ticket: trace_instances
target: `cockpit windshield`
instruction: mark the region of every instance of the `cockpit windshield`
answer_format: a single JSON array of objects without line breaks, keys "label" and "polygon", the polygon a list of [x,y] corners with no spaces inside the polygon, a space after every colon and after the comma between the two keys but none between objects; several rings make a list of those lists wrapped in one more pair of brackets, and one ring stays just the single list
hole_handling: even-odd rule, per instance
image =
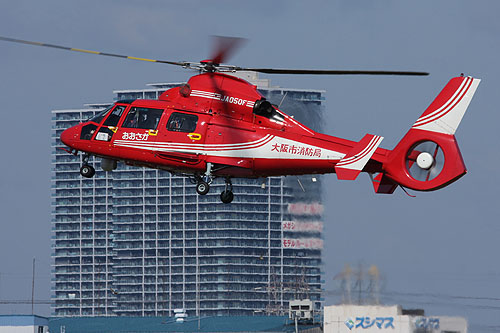
[{"label": "cockpit windshield", "polygon": [[117,105],[113,110],[109,116],[105,121],[103,124],[105,126],[116,126],[118,123],[124,110],[126,109],[126,106],[122,105]]},{"label": "cockpit windshield", "polygon": [[112,105],[107,108],[101,111],[94,116],[88,119],[87,121],[94,122],[99,124],[107,114],[113,107],[115,105]]}]

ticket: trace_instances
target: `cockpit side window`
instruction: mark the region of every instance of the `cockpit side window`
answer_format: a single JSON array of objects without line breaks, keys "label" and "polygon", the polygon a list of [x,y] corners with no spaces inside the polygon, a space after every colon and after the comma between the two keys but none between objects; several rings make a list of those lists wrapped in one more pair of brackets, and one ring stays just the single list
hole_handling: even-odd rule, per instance
[{"label": "cockpit side window", "polygon": [[162,115],[163,111],[162,109],[157,109],[141,107],[132,107],[128,113],[122,127],[126,128],[130,128],[147,129],[156,130],[157,127]]},{"label": "cockpit side window", "polygon": [[103,124],[105,126],[110,126],[115,127],[118,123],[123,113],[123,112],[126,108],[126,106],[120,105],[116,105],[112,111]]},{"label": "cockpit side window", "polygon": [[170,117],[166,128],[170,131],[185,132],[189,133],[190,132],[194,132],[196,129],[198,118],[199,117],[195,115],[176,112],[173,112]]}]

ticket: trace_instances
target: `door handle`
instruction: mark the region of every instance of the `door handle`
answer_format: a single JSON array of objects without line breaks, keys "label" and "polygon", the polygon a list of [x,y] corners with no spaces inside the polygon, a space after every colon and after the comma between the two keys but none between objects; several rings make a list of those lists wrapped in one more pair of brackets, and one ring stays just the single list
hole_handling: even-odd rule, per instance
[{"label": "door handle", "polygon": [[186,135],[188,136],[188,137],[193,140],[200,140],[202,136],[200,135],[202,134],[196,133],[190,133]]}]

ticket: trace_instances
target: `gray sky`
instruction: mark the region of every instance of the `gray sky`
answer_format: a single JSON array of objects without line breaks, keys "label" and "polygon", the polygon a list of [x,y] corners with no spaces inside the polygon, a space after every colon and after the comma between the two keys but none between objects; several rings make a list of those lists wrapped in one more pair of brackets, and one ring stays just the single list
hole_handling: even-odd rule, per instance
[{"label": "gray sky", "polygon": [[[386,301],[412,308],[423,307],[429,315],[459,315],[469,318],[471,332],[486,332],[500,329],[498,314],[500,308],[499,213],[497,193],[500,179],[497,170],[500,161],[498,149],[500,116],[497,109],[499,66],[500,2],[496,1],[296,1],[261,1],[245,2],[223,1],[105,1],[19,0],[0,3],[0,35],[83,48],[157,59],[198,61],[207,58],[211,49],[209,35],[248,37],[248,43],[231,59],[231,63],[242,66],[353,69],[422,70],[432,73],[429,77],[315,77],[272,76],[273,84],[293,88],[327,89],[326,116],[328,122],[325,133],[358,141],[366,132],[385,136],[382,147],[392,149],[450,78],[463,73],[483,79],[456,135],[469,173],[457,182],[439,192],[415,193],[417,198],[410,198],[398,189],[394,195],[375,195],[366,174],[353,182],[337,181],[335,175],[325,176],[326,226],[324,258],[326,289],[334,289],[332,278],[347,262],[356,266],[359,262],[378,265],[385,278]],[[186,81],[191,73],[167,65],[144,63],[0,42],[0,83],[2,127],[0,141],[3,162],[0,166],[0,207],[2,212],[0,238],[0,299],[31,299],[31,258],[37,259],[36,298],[48,300],[50,293],[50,109],[80,108],[86,102],[110,102],[113,89],[143,88],[149,82]],[[20,310],[30,311],[30,307],[0,306],[1,313]],[[49,315],[48,307],[38,306],[37,313]],[[327,297],[327,304],[335,302],[335,298]]]}]

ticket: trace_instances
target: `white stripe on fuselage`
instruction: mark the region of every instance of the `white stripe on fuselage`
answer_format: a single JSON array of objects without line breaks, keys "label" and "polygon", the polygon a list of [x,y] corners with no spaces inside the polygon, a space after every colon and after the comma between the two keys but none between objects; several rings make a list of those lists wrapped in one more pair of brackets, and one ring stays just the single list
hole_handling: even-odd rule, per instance
[{"label": "white stripe on fuselage", "polygon": [[331,150],[280,137],[267,135],[259,140],[248,143],[226,144],[192,144],[165,142],[151,142],[124,140],[115,140],[114,146],[162,152],[171,152],[195,154],[223,157],[248,158],[281,159],[339,160],[343,158],[345,154]]},{"label": "white stripe on fuselage", "polygon": [[232,104],[250,107],[251,108],[253,107],[255,102],[241,98],[232,96],[219,94],[220,93],[202,91],[198,90],[192,90],[192,91],[189,96],[196,97],[206,98],[209,99],[216,100]]}]

